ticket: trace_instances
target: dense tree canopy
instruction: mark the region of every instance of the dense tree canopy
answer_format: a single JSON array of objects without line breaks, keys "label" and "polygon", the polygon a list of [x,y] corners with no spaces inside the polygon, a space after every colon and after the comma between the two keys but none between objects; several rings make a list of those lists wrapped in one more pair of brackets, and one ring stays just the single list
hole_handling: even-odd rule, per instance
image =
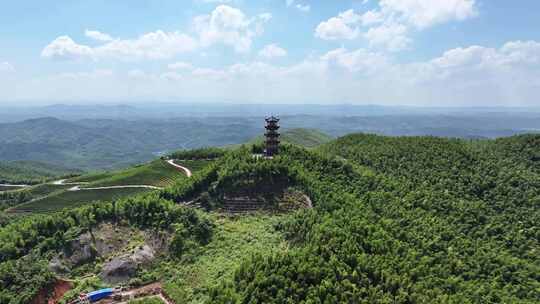
[{"label": "dense tree canopy", "polygon": [[[426,137],[408,137],[396,138],[357,134],[344,137],[313,150],[284,145],[279,156],[271,160],[255,157],[247,147],[223,153],[218,160],[194,174],[193,178],[180,180],[173,186],[162,191],[112,203],[103,203],[46,217],[21,220],[0,229],[0,269],[10,269],[28,253],[39,254],[62,245],[63,233],[73,227],[89,228],[103,221],[121,220],[138,227],[156,227],[173,229],[175,247],[179,253],[186,247],[185,238],[192,237],[201,245],[210,239],[213,224],[198,212],[174,204],[192,200],[200,196],[247,195],[293,186],[309,195],[315,207],[282,216],[276,227],[289,242],[288,250],[273,254],[259,254],[246,257],[231,279],[207,288],[212,303],[537,303],[540,298],[540,261],[538,257],[540,234],[540,203],[539,136],[529,135],[486,141],[475,141]],[[0,274],[0,278],[10,278],[5,274]],[[3,297],[10,300],[10,292]]]}]

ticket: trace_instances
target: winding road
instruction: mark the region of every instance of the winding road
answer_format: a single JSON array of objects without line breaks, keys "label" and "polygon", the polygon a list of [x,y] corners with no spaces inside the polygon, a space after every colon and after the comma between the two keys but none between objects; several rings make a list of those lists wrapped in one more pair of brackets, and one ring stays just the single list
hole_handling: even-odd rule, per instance
[{"label": "winding road", "polygon": [[0,187],[8,187],[19,188],[23,188],[30,187],[30,185],[22,185],[6,184],[0,184]]},{"label": "winding road", "polygon": [[169,160],[166,162],[173,166],[184,171],[186,173],[187,177],[191,177],[192,176],[192,172],[187,168],[182,166],[175,163],[173,159]]}]

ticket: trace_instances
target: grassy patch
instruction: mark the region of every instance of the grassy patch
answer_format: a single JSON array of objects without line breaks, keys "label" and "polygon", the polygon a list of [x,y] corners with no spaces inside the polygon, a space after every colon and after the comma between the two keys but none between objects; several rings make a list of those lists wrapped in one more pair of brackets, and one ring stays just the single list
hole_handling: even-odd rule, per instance
[{"label": "grassy patch", "polygon": [[273,229],[274,223],[278,220],[278,216],[260,214],[256,215],[230,218],[214,215],[216,224],[215,233],[212,240],[208,245],[200,247],[192,252],[183,256],[181,261],[163,261],[154,271],[158,277],[164,277],[164,289],[177,303],[200,303],[205,301],[207,288],[215,285],[224,280],[232,278],[234,271],[240,264],[243,259],[257,253],[270,254],[274,252],[287,250],[287,244],[279,233]]},{"label": "grassy patch", "polygon": [[66,180],[67,183],[78,183],[82,182],[86,183],[90,183],[109,178],[113,177],[116,173],[112,171],[107,171],[103,172],[100,172],[92,173],[76,177]]},{"label": "grassy patch", "polygon": [[42,184],[35,186],[28,188],[28,190],[32,197],[39,197],[49,195],[55,192],[57,192],[65,190],[72,187],[73,186],[65,185],[64,185]]},{"label": "grassy patch", "polygon": [[149,190],[150,189],[138,188],[128,188],[124,189],[113,189],[95,190],[73,191],[64,191],[50,195],[40,199],[34,200],[30,202],[22,204],[14,208],[13,211],[18,212],[33,212],[38,213],[59,211],[64,208],[74,208],[96,201],[108,201],[141,193]]},{"label": "grassy patch", "polygon": [[150,163],[138,166],[121,171],[108,176],[104,174],[102,179],[94,179],[88,187],[102,187],[111,186],[134,185],[147,185],[163,187],[170,185],[178,179],[186,177],[184,172],[174,167],[162,160],[157,160]]},{"label": "grassy patch", "polygon": [[150,297],[141,299],[133,300],[129,301],[128,304],[162,304],[164,303],[160,298],[156,296],[154,296]]},{"label": "grassy patch", "polygon": [[178,160],[174,162],[179,165],[183,166],[187,168],[194,173],[203,169],[211,163],[213,161],[207,160]]}]

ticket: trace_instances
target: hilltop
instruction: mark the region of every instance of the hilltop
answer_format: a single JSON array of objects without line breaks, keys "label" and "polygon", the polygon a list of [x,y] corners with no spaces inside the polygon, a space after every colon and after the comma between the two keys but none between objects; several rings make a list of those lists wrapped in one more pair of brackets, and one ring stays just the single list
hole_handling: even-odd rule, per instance
[{"label": "hilltop", "polygon": [[[287,129],[282,131],[280,139],[282,143],[286,144],[290,144],[297,145],[304,147],[311,148],[330,142],[333,138],[331,136],[324,133],[318,130],[314,129],[294,128],[296,129]],[[259,136],[249,141],[249,144],[261,144],[263,141],[263,136]]]},{"label": "hilltop", "polygon": [[[187,178],[176,179],[162,189],[108,202],[100,202],[43,216],[22,218],[0,228],[0,303],[25,303],[59,276],[73,280],[74,287],[64,298],[73,298],[78,292],[122,284],[132,287],[160,281],[166,294],[176,303],[347,303],[359,301],[372,303],[535,303],[540,296],[537,224],[540,220],[540,135],[527,135],[491,140],[466,140],[431,137],[389,137],[352,133],[311,149],[285,143],[280,154],[271,160],[254,157],[251,144],[228,150],[212,149],[177,152],[174,158],[193,161],[214,159]],[[107,185],[119,180],[106,175],[95,178]],[[230,207],[239,208],[242,204],[250,204],[248,212],[232,213]],[[121,173],[122,178],[145,179],[146,173],[136,178],[138,170],[133,173]]]}]

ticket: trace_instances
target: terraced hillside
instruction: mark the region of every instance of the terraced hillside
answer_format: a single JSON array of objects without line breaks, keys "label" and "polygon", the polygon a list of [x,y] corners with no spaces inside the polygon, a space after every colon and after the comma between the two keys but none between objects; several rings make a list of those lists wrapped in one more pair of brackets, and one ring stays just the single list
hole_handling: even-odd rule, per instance
[{"label": "terraced hillside", "polygon": [[149,163],[137,166],[121,171],[88,176],[87,178],[83,177],[66,181],[71,182],[75,181],[80,182],[85,182],[90,183],[81,188],[117,186],[128,185],[147,185],[159,187],[170,185],[180,178],[185,178],[185,173],[170,165],[166,162],[162,160],[156,160]]},{"label": "terraced hillside", "polygon": [[77,191],[59,190],[59,191],[38,199],[17,206],[9,210],[9,212],[16,213],[41,213],[54,212],[66,208],[74,208],[86,205],[93,202],[100,201],[110,201],[119,199],[141,193],[150,191],[152,190],[141,188],[123,188],[119,189],[109,189],[97,190]]},{"label": "terraced hillside", "polygon": [[[39,185],[28,189],[31,200],[9,209],[8,213],[31,213],[54,212],[68,207],[73,208],[91,203],[95,201],[110,201],[150,191],[173,184],[180,179],[187,178],[185,172],[169,164],[164,160],[159,159],[149,163],[119,171],[94,173],[65,180],[61,183],[51,183]],[[193,166],[193,171],[202,170],[210,161],[186,161],[178,163],[187,166]]]}]

